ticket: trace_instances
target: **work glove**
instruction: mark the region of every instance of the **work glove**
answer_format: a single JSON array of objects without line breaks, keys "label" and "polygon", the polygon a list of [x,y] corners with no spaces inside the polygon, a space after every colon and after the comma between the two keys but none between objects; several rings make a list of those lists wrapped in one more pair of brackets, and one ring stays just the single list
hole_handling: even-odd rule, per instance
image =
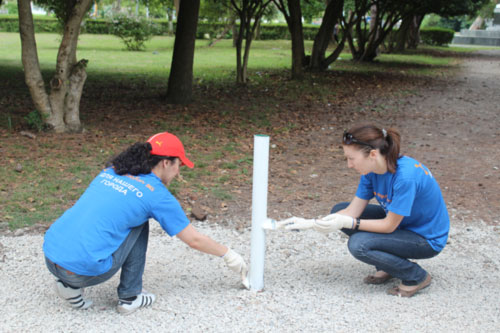
[{"label": "work glove", "polygon": [[292,217],[275,223],[275,229],[297,230],[304,230],[308,229],[313,228],[314,224],[314,219],[306,219],[298,217]]},{"label": "work glove", "polygon": [[224,256],[223,257],[224,260],[229,269],[239,274],[241,278],[242,282],[245,281],[247,276],[248,270],[247,266],[243,259],[238,253],[233,250],[229,248],[228,249],[228,250]]},{"label": "work glove", "polygon": [[355,221],[353,217],[348,216],[340,214],[331,214],[329,215],[317,220],[315,220],[314,229],[320,233],[327,234],[333,231],[343,229],[341,228],[353,229]]}]

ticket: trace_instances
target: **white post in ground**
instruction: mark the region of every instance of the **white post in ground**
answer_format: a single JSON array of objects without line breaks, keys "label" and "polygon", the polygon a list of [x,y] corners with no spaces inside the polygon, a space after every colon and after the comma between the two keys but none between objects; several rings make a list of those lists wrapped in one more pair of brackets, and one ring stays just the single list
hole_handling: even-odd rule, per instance
[{"label": "white post in ground", "polygon": [[264,285],[264,277],[265,239],[265,232],[262,226],[267,217],[268,172],[269,158],[269,136],[265,135],[254,135],[253,177],[252,196],[252,212],[251,247],[251,254],[249,280],[250,289],[254,291],[259,291],[263,289]]}]

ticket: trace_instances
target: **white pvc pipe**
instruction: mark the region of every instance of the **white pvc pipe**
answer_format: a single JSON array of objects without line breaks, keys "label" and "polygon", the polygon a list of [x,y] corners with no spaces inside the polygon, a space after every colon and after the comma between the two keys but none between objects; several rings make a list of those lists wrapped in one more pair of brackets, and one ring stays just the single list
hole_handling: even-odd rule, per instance
[{"label": "white pvc pipe", "polygon": [[254,135],[253,177],[252,198],[252,218],[251,241],[251,255],[249,279],[250,289],[256,291],[262,290],[264,286],[264,269],[265,247],[265,232],[261,226],[267,218],[267,204],[268,182],[269,142],[269,136],[265,135]]}]

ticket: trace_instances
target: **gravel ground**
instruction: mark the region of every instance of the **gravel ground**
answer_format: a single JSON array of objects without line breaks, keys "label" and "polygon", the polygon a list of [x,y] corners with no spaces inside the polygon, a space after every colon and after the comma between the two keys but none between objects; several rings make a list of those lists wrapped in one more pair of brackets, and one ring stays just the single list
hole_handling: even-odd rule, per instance
[{"label": "gravel ground", "polygon": [[[452,221],[452,229],[448,245],[439,256],[421,262],[434,278],[431,286],[410,299],[386,295],[385,291],[396,281],[384,286],[367,286],[362,283],[362,278],[372,272],[372,268],[350,257],[346,246],[347,238],[339,233],[333,233],[326,237],[313,231],[297,232],[268,232],[265,273],[265,290],[258,293],[240,288],[238,277],[226,268],[222,260],[190,249],[175,237],[171,238],[162,232],[157,223],[152,222],[144,287],[158,296],[156,303],[150,308],[141,310],[129,316],[121,316],[115,311],[117,276],[101,285],[86,289],[85,294],[95,302],[88,310],[79,311],[66,307],[52,290],[53,278],[44,265],[42,247],[43,235],[0,236],[0,277],[1,311],[0,332],[71,332],[75,331],[106,332],[129,331],[140,332],[157,331],[180,332],[323,332],[327,331],[426,332],[444,331],[451,332],[500,332],[500,304],[498,296],[500,289],[500,227],[487,225],[481,221]],[[230,246],[243,255],[248,263],[250,250],[250,229],[245,229],[239,232],[207,222],[194,222],[197,228],[213,238]]]}]

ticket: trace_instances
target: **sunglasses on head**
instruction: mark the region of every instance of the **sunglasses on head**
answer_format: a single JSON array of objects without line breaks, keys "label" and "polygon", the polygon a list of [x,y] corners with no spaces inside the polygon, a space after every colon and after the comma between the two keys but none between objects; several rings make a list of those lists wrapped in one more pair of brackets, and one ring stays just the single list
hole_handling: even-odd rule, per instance
[{"label": "sunglasses on head", "polygon": [[371,149],[375,149],[371,144],[358,140],[350,133],[348,132],[344,132],[343,137],[343,142],[345,145],[356,144],[367,146],[373,148]]}]

